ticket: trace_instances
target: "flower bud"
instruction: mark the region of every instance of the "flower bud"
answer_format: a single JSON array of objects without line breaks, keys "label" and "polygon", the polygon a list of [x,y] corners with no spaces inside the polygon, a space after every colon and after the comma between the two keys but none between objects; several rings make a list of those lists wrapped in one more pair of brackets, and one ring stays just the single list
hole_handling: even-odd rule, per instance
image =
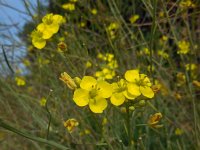
[{"label": "flower bud", "polygon": [[73,89],[77,88],[77,86],[73,79],[65,72],[63,73],[61,73],[61,77],[59,79],[63,81],[70,89],[75,90]]}]

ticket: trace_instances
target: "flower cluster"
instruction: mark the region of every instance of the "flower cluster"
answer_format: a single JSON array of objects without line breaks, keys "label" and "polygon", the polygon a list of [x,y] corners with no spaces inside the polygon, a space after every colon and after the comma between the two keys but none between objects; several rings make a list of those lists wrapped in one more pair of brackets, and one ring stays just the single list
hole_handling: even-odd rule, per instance
[{"label": "flower cluster", "polygon": [[62,8],[69,11],[74,11],[75,9],[75,3],[78,1],[76,0],[69,0],[71,1],[62,5]]},{"label": "flower cluster", "polygon": [[97,57],[99,60],[103,62],[103,66],[102,64],[101,69],[100,71],[96,71],[95,76],[99,79],[113,79],[113,76],[114,78],[116,74],[115,70],[118,68],[118,64],[114,57],[114,55],[110,53],[106,53],[104,56],[102,53],[99,53]]},{"label": "flower cluster", "polygon": [[70,119],[69,119],[63,123],[65,128],[67,129],[69,133],[71,133],[75,130],[75,126],[76,128],[79,124],[79,123],[76,119],[72,118]]},{"label": "flower cluster", "polygon": [[107,98],[111,100],[110,101],[113,105],[118,106],[122,105],[126,100],[130,100],[132,101],[136,99],[137,97],[141,96],[141,100],[139,99],[138,101],[142,101],[144,102],[143,98],[152,98],[154,97],[154,93],[152,89],[151,88],[152,85],[149,78],[144,74],[140,74],[138,70],[127,70],[124,76],[125,78],[126,79],[121,79],[117,82],[114,82],[111,84],[104,80],[96,80],[94,77],[90,76],[84,76],[81,80],[80,77],[77,83],[77,77],[73,79],[66,73],[62,73],[60,78],[69,88],[74,90],[73,99],[76,104],[81,107],[89,105],[90,110],[95,113],[102,113],[106,108],[108,104]]},{"label": "flower cluster", "polygon": [[24,86],[26,83],[23,77],[15,77],[15,79],[17,86]]},{"label": "flower cluster", "polygon": [[196,6],[191,0],[181,0],[179,4],[179,5],[182,9],[193,8]]},{"label": "flower cluster", "polygon": [[44,48],[46,44],[46,40],[50,39],[54,34],[58,32],[59,28],[62,23],[65,23],[65,19],[60,15],[56,14],[55,15],[51,13],[49,14],[48,14],[42,18],[42,23],[39,24],[33,32],[32,30],[31,36],[32,40],[32,44],[37,48],[40,49]]},{"label": "flower cluster", "polygon": [[178,44],[178,48],[179,48],[177,53],[180,54],[187,54],[190,50],[190,46],[189,42],[185,41],[179,41]]},{"label": "flower cluster", "polygon": [[116,36],[115,36],[118,29],[119,29],[120,25],[119,23],[115,22],[111,23],[106,29],[106,30],[110,38],[111,39],[115,39]]}]

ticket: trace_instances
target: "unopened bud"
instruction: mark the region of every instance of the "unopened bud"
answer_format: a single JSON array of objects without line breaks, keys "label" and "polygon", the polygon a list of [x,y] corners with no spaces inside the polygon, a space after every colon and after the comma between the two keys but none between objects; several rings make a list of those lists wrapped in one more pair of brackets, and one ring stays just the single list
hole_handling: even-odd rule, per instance
[{"label": "unopened bud", "polygon": [[70,89],[75,90],[73,89],[77,88],[77,86],[73,79],[65,72],[63,73],[61,73],[61,77],[59,79],[63,81]]},{"label": "unopened bud", "polygon": [[138,104],[140,104],[138,105],[142,107],[145,106],[146,103],[145,100],[140,100]]}]

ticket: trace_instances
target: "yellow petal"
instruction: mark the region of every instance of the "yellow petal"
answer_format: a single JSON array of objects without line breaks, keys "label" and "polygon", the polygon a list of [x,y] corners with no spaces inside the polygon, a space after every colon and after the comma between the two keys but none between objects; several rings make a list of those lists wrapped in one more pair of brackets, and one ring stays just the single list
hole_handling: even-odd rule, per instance
[{"label": "yellow petal", "polygon": [[46,40],[42,39],[37,40],[39,39],[34,39],[33,37],[32,42],[32,43],[36,48],[40,49],[44,48],[46,44]]},{"label": "yellow petal", "polygon": [[126,90],[124,91],[123,92],[123,93],[126,98],[130,100],[134,100],[137,96],[132,95]]},{"label": "yellow petal", "polygon": [[112,104],[116,106],[118,106],[124,103],[125,99],[125,96],[121,93],[115,93],[111,96],[111,100],[110,98]]},{"label": "yellow petal", "polygon": [[81,88],[86,90],[90,90],[95,87],[97,83],[96,79],[90,76],[84,76],[80,84],[80,86]]},{"label": "yellow petal", "polygon": [[58,32],[59,28],[59,27],[58,23],[51,23],[53,24],[47,25],[47,29],[48,31],[53,33],[54,34]]},{"label": "yellow petal", "polygon": [[97,97],[95,99],[91,99],[89,103],[89,108],[90,108],[92,112],[97,113],[102,113],[105,108],[106,110],[107,104],[107,103],[106,99]]},{"label": "yellow petal", "polygon": [[119,89],[119,87],[117,83],[115,82],[111,84],[113,91],[115,91]]},{"label": "yellow petal", "polygon": [[44,23],[40,23],[37,27],[37,30],[41,32],[43,32],[45,29],[45,24]]},{"label": "yellow petal", "polygon": [[79,106],[86,106],[89,102],[89,92],[86,90],[82,89],[79,89],[75,90],[73,97],[74,102]]},{"label": "yellow petal", "polygon": [[62,17],[64,16],[59,15],[55,14],[57,15],[53,15],[53,22],[55,23],[62,24],[60,23],[65,23],[66,22],[65,18]]},{"label": "yellow petal", "polygon": [[135,96],[140,96],[141,94],[139,86],[135,84],[129,83],[127,85],[128,91],[129,93]]},{"label": "yellow petal", "polygon": [[98,96],[100,96],[104,98],[108,98],[112,95],[113,89],[111,85],[111,84],[108,83],[108,82],[101,80],[100,81],[99,80],[97,84]]},{"label": "yellow petal", "polygon": [[152,98],[154,97],[154,93],[152,89],[150,87],[146,86],[140,86],[140,90],[143,96],[144,94],[145,97]]},{"label": "yellow petal", "polygon": [[139,71],[137,70],[130,70],[126,71],[125,75],[125,79],[130,82],[135,82],[137,79],[137,82],[140,78],[139,77]]},{"label": "yellow petal", "polygon": [[148,86],[150,87],[152,85],[149,78],[148,79],[147,75],[143,74],[140,74],[140,80],[143,80],[143,84],[144,83]]},{"label": "yellow petal", "polygon": [[53,35],[54,33],[48,29],[47,29],[42,32],[43,34],[42,38],[45,39],[50,39]]}]

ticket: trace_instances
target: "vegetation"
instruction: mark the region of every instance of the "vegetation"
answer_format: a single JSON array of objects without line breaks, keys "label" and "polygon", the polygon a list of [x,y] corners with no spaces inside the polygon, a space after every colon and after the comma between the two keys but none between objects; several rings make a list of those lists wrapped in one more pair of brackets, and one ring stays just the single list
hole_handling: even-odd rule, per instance
[{"label": "vegetation", "polygon": [[33,19],[26,23],[23,29],[18,35],[26,46],[26,52],[15,65],[11,63],[6,50],[10,48],[2,44],[2,55],[1,66],[7,69],[10,73],[6,76],[2,73],[0,81],[0,149],[4,150],[15,149],[49,149],[106,150],[146,149],[153,150],[186,150],[190,149],[198,150],[200,146],[200,106],[199,102],[200,94],[200,76],[199,72],[200,50],[199,38],[200,2],[196,0],[165,0],[143,0],[139,1],[125,0],[93,0],[51,0],[46,7],[38,0],[36,8],[24,1],[27,13]]}]

